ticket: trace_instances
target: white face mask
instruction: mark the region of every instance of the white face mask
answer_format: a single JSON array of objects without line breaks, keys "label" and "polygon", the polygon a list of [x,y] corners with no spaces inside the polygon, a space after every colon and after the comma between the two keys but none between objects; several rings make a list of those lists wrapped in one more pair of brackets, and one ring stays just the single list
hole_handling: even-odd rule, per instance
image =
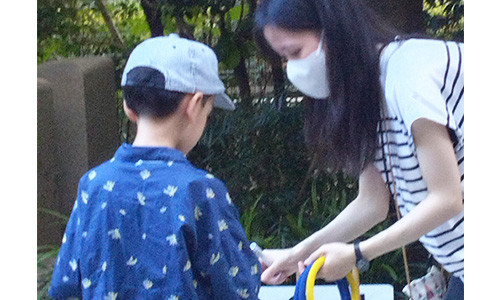
[{"label": "white face mask", "polygon": [[327,76],[325,52],[322,48],[323,39],[323,35],[322,33],[318,49],[313,52],[306,57],[301,59],[288,60],[287,67],[287,76],[291,83],[307,96],[319,99],[327,98],[330,94]]}]

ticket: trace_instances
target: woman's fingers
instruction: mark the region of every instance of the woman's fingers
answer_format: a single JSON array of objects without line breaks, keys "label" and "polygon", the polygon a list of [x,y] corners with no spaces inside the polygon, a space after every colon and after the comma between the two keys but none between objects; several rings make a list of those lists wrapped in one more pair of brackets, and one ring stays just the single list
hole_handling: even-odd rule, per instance
[{"label": "woman's fingers", "polygon": [[298,264],[298,276],[300,276],[304,271],[306,267],[306,266],[303,261],[299,261]]},{"label": "woman's fingers", "polygon": [[284,282],[288,276],[285,276],[282,271],[278,270],[275,266],[269,266],[261,275],[261,281],[266,284],[271,285],[276,285],[280,284]]},{"label": "woman's fingers", "polygon": [[263,270],[267,269],[268,267],[272,265],[275,259],[272,254],[272,250],[263,250],[259,258],[259,260],[261,263]]},{"label": "woman's fingers", "polygon": [[305,266],[307,266],[314,262],[317,259],[322,256],[324,256],[323,246],[319,248],[314,252],[303,262]]},{"label": "woman's fingers", "polygon": [[320,256],[325,256],[325,262],[317,274],[317,278],[321,278],[328,282],[331,282],[339,279],[345,276],[355,265],[355,255],[351,245],[343,243],[330,243],[322,246],[314,252],[303,262],[307,266],[315,262]]}]

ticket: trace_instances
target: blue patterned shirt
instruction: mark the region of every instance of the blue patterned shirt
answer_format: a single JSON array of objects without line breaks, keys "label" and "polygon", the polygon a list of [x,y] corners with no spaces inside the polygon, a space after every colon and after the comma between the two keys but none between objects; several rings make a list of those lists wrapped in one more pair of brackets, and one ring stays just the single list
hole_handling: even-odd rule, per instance
[{"label": "blue patterned shirt", "polygon": [[256,257],[249,248],[249,243],[244,230],[239,222],[239,215],[223,183],[212,175],[191,165],[182,152],[169,148],[134,147],[128,144],[123,144],[112,159],[89,171],[80,179],[77,198],[63,238],[61,248],[55,266],[49,295],[56,299],[67,299],[73,297],[87,299],[257,299],[260,283],[261,266]]}]

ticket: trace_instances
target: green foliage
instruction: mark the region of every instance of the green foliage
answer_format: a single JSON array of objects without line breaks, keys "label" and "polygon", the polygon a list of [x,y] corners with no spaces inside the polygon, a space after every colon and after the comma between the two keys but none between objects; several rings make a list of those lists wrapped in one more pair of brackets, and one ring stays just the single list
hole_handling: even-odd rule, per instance
[{"label": "green foliage", "polygon": [[303,111],[300,106],[292,107],[278,111],[272,105],[266,104],[255,107],[255,112],[239,110],[229,113],[215,110],[202,138],[195,149],[189,155],[190,160],[199,167],[209,170],[225,181],[234,201],[242,213],[242,222],[248,225],[247,231],[250,239],[261,240],[274,235],[263,247],[280,246],[284,243],[289,245],[298,239],[291,240],[287,237],[281,237],[277,232],[292,231],[285,216],[290,214],[292,206],[301,206],[301,201],[295,198],[303,183],[309,161],[302,134],[302,115]]},{"label": "green foliage", "polygon": [[48,292],[52,276],[53,267],[54,263],[59,251],[60,247],[51,245],[49,246],[42,246],[37,248],[37,290],[38,288],[37,299],[39,300],[44,299],[48,299]]},{"label": "green foliage", "polygon": [[[129,54],[115,44],[100,12],[93,1],[74,0],[70,1],[64,0],[42,0],[37,3],[38,12],[37,19],[37,62],[41,63],[50,59],[55,59],[63,57],[70,57],[92,55],[110,55],[114,57]],[[114,0],[107,2],[107,8],[112,14],[114,20],[128,48],[132,48],[140,41],[150,36],[149,28],[140,4],[133,0]]]},{"label": "green foliage", "polygon": [[426,0],[424,3],[424,9],[426,20],[428,33],[439,38],[459,41],[464,42],[464,0]]},{"label": "green foliage", "polygon": [[[38,289],[37,298],[38,300],[42,300],[49,299],[48,294],[49,289],[52,276],[53,268],[56,259],[59,251],[60,247],[55,245],[43,245],[37,247],[37,291]],[[41,208],[38,210],[43,213],[51,215],[54,219],[54,223],[68,223],[69,217],[60,213],[57,211]]]}]

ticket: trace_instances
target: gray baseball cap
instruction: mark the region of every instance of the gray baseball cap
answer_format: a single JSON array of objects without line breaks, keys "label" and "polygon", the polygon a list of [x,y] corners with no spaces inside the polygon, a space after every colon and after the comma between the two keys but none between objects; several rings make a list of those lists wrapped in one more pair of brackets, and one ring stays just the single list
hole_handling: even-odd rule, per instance
[{"label": "gray baseball cap", "polygon": [[[225,87],[218,75],[218,61],[216,56],[211,48],[199,42],[181,38],[176,34],[171,33],[167,36],[150,38],[137,45],[130,55],[126,64],[122,78],[121,86],[145,86],[186,93],[190,93],[201,92],[207,95],[216,95],[214,105],[215,107],[231,111],[235,109],[235,104],[225,93]],[[164,80],[155,80],[146,84],[137,82],[128,76],[129,72],[138,67],[147,68],[151,68],[160,72],[163,76]]]}]

